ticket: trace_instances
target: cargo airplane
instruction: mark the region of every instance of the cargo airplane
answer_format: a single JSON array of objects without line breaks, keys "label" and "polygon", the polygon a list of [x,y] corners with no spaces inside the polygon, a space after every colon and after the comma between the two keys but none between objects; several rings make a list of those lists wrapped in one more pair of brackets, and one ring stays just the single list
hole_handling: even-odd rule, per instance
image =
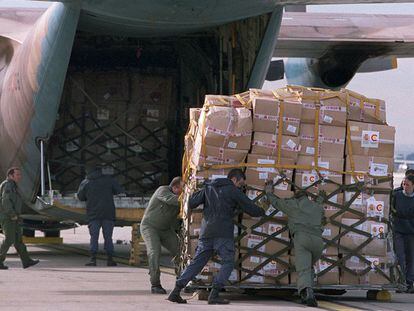
[{"label": "cargo airplane", "polygon": [[[48,173],[47,151],[54,133],[68,68],[90,66],[88,71],[105,64],[118,69],[145,66],[147,72],[158,66],[174,67],[180,103],[198,103],[204,93],[235,93],[251,88],[260,88],[265,80],[273,56],[286,57],[302,57],[300,61],[286,67],[286,75],[297,84],[323,86],[335,88],[345,85],[366,60],[394,55],[405,49],[403,40],[392,32],[385,38],[374,36],[372,42],[365,42],[363,38],[351,38],[358,30],[326,15],[317,19],[290,13],[283,16],[284,5],[309,4],[327,4],[397,2],[410,2],[414,1],[346,0],[224,0],[210,1],[188,0],[145,0],[141,1],[123,0],[66,0],[52,3],[46,8],[0,8],[0,173],[3,177],[8,167],[17,165],[23,169],[23,180],[19,187],[26,205],[25,221],[41,221],[43,225],[51,224],[49,229],[57,230],[66,226],[62,221],[86,223],[84,210],[66,205],[53,197],[53,192],[45,190],[53,187],[53,171]],[[139,214],[125,214],[118,217],[118,225],[135,223]],[[408,27],[409,17],[400,19],[404,27]],[[371,29],[373,34],[380,29],[374,25]],[[374,23],[381,18],[371,18]],[[350,34],[344,40],[344,33]]]}]

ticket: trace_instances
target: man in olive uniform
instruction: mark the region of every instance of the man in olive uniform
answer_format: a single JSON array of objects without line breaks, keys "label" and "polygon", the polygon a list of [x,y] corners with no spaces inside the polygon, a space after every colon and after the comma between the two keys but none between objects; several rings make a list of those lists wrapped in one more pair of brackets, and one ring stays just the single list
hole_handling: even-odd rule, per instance
[{"label": "man in olive uniform", "polygon": [[293,239],[295,251],[295,265],[298,275],[297,288],[303,303],[309,306],[317,307],[317,303],[313,291],[314,275],[313,266],[321,257],[324,246],[322,238],[323,227],[322,223],[324,218],[324,210],[322,205],[324,193],[320,192],[316,200],[309,199],[305,192],[298,192],[294,198],[286,199],[279,199],[273,193],[273,184],[268,183],[265,190],[269,201],[274,208],[278,209],[286,214],[288,218],[288,226]]},{"label": "man in olive uniform", "polygon": [[7,175],[7,179],[1,183],[0,188],[1,197],[0,220],[1,227],[5,238],[0,248],[0,269],[4,270],[9,268],[3,264],[7,253],[11,245],[13,245],[18,253],[23,265],[23,269],[37,264],[40,260],[33,260],[30,258],[25,245],[22,240],[22,229],[19,225],[18,221],[22,210],[22,200],[17,188],[17,183],[19,183],[22,177],[20,168],[14,167],[8,170]]},{"label": "man in olive uniform", "polygon": [[146,245],[148,259],[151,288],[151,293],[156,294],[166,294],[165,289],[161,286],[160,277],[160,266],[161,246],[165,247],[174,257],[178,252],[178,238],[176,232],[179,223],[178,219],[179,211],[179,198],[183,187],[181,177],[175,177],[171,182],[169,186],[160,186],[152,196],[146,209],[140,227],[140,231]]}]

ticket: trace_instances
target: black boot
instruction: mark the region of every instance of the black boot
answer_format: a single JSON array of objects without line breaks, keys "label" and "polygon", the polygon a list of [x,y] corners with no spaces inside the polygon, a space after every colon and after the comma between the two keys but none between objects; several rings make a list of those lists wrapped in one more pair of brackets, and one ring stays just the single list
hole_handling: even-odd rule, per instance
[{"label": "black boot", "polygon": [[84,265],[86,266],[97,266],[96,258],[96,254],[92,254],[89,262]]},{"label": "black boot", "polygon": [[112,255],[108,255],[107,260],[107,266],[112,267],[117,266],[117,264],[113,259]]},{"label": "black boot", "polygon": [[156,285],[155,287],[154,284],[151,288],[151,293],[154,294],[167,294],[166,290],[160,285]]},{"label": "black boot", "polygon": [[174,289],[172,290],[167,299],[168,300],[172,302],[178,303],[181,304],[186,304],[187,302],[187,300],[183,299],[180,295],[181,290],[182,288],[176,285]]},{"label": "black boot", "polygon": [[219,293],[220,289],[217,287],[213,286],[209,296],[208,299],[208,304],[228,304],[230,303],[229,300],[219,297]]},{"label": "black boot", "polygon": [[9,267],[3,264],[5,263],[0,263],[0,270],[7,270],[8,268]]},{"label": "black boot", "polygon": [[23,268],[25,269],[35,265],[39,263],[41,261],[37,260],[34,260],[30,259],[27,263],[23,264]]},{"label": "black boot", "polygon": [[303,304],[304,304],[311,307],[317,307],[318,305],[314,295],[313,289],[309,287],[307,287],[300,292],[301,299]]}]

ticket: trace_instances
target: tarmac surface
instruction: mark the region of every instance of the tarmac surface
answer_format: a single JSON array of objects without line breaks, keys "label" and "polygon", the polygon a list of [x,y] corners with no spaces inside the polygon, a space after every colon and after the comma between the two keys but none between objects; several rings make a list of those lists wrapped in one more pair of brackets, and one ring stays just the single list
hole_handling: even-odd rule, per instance
[{"label": "tarmac surface", "polygon": [[[282,310],[286,311],[295,310],[373,310],[377,311],[388,310],[403,311],[414,310],[414,295],[392,293],[392,302],[369,301],[365,299],[365,291],[351,291],[343,296],[320,297],[320,308],[308,308],[299,304],[297,299],[285,296],[274,296],[248,295],[237,293],[226,293],[227,298],[231,299],[232,304],[225,306],[208,306],[205,301],[199,301],[196,295],[193,299],[191,294],[183,294],[189,301],[187,305],[177,305],[166,301],[166,295],[154,295],[150,294],[147,269],[120,265],[116,267],[106,267],[104,260],[98,260],[98,267],[88,267],[84,266],[88,258],[72,249],[87,250],[88,235],[86,228],[82,227],[75,230],[68,230],[62,233],[65,245],[57,247],[28,245],[32,257],[42,260],[37,266],[24,270],[13,248],[6,260],[9,270],[0,270],[0,310],[133,310],[258,310],[264,311],[271,310]],[[168,291],[173,288],[175,277],[169,273],[162,273],[162,284]],[[113,238],[126,241],[130,238],[130,228],[117,228]],[[127,256],[128,245],[118,244],[116,248],[117,253],[122,255]]]}]

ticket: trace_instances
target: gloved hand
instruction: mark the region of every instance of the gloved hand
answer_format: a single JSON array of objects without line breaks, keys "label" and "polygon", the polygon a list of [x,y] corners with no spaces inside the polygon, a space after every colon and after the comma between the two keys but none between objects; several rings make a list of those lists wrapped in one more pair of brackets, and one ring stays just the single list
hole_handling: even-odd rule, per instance
[{"label": "gloved hand", "polygon": [[271,180],[267,180],[265,184],[265,186],[264,190],[266,194],[273,193],[274,186],[273,185],[273,181]]}]

